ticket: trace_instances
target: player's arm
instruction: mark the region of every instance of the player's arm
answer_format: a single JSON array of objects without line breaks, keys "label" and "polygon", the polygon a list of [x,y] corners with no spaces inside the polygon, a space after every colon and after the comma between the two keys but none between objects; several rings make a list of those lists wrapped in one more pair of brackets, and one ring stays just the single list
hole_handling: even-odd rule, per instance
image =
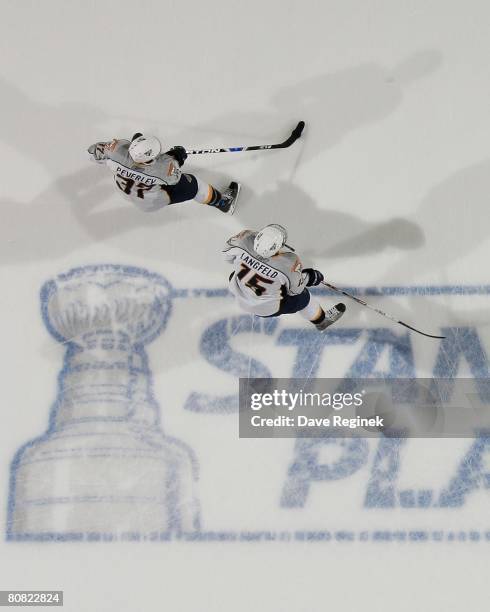
[{"label": "player's arm", "polygon": [[245,239],[249,235],[253,233],[251,230],[244,230],[236,235],[228,239],[226,243],[222,252],[225,260],[229,263],[233,263],[236,257],[236,254],[233,247],[239,246],[241,241]]},{"label": "player's arm", "polygon": [[104,163],[106,160],[111,158],[112,154],[116,152],[123,144],[128,144],[128,140],[122,140],[114,139],[107,142],[102,141],[94,144],[90,146],[87,150],[92,160],[98,163]]},{"label": "player's arm", "polygon": [[323,274],[319,271],[312,268],[303,268],[301,260],[293,253],[289,253],[285,256],[292,261],[288,275],[289,283],[290,284],[288,293],[295,295],[302,293],[305,288],[319,285],[324,279]]},{"label": "player's arm", "polygon": [[108,157],[107,158],[106,148],[110,142],[98,142],[89,146],[87,150],[91,160],[97,163],[104,163]]},{"label": "player's arm", "polygon": [[306,286],[306,281],[302,273],[302,264],[298,256],[292,252],[283,252],[277,255],[280,268],[286,276],[288,280],[288,284],[286,286],[287,295],[300,295]]}]

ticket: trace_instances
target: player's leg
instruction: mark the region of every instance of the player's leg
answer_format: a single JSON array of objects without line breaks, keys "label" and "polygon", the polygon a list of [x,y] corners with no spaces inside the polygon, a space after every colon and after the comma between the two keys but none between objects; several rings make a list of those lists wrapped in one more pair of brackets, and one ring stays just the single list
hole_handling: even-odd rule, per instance
[{"label": "player's leg", "polygon": [[335,322],[342,316],[346,309],[345,305],[343,303],[339,303],[327,310],[324,310],[317,300],[310,295],[310,298],[307,304],[300,310],[298,312],[301,316],[312,323],[319,331],[323,331]]},{"label": "player's leg", "polygon": [[293,314],[301,311],[306,308],[311,298],[309,291],[306,288],[301,294],[297,295],[289,295],[285,294],[281,299],[279,310],[275,313],[271,315],[267,315],[267,318],[272,317],[276,317],[280,316],[284,314]]},{"label": "player's leg", "polygon": [[221,192],[211,185],[206,183],[195,176],[198,188],[197,192],[194,198],[199,203],[217,208],[223,212],[233,214],[237,201],[240,190],[240,185],[235,182],[231,182],[228,188]]},{"label": "player's leg", "polygon": [[299,313],[305,319],[312,323],[319,331],[323,331],[341,317],[346,309],[344,304],[340,303],[325,311],[317,300],[311,296],[309,291],[306,288],[300,295],[287,295],[282,299],[279,311],[274,316],[279,316],[283,314]]},{"label": "player's leg", "polygon": [[194,199],[198,191],[198,184],[196,178],[192,175],[186,174],[182,174],[178,183],[174,185],[168,185],[161,188],[167,193],[170,200],[170,204],[174,204],[192,200]]},{"label": "player's leg", "polygon": [[165,187],[164,189],[169,196],[171,204],[182,202],[190,200],[195,200],[200,203],[214,207],[226,213],[233,212],[239,192],[239,185],[233,183],[222,193],[214,187],[202,181],[193,175],[189,174],[182,174],[180,181],[175,185]]}]

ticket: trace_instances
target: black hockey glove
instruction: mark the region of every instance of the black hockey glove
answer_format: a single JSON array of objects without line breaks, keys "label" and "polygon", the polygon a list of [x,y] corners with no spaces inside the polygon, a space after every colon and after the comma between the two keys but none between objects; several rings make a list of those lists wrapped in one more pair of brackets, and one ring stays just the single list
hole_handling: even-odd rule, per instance
[{"label": "black hockey glove", "polygon": [[181,146],[174,146],[174,147],[165,153],[170,156],[171,156],[176,160],[180,167],[183,165],[187,158],[187,154],[185,148]]},{"label": "black hockey glove", "polygon": [[310,268],[303,269],[303,273],[307,275],[307,280],[306,285],[307,287],[319,285],[324,279],[323,275],[320,271]]}]

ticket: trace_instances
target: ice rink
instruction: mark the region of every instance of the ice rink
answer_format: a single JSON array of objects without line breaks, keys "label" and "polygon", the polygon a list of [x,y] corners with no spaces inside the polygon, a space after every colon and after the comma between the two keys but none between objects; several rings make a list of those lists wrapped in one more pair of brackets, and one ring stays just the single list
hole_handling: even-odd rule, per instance
[{"label": "ice rink", "polygon": [[[409,440],[400,448],[384,450],[376,440],[316,444],[286,439],[258,440],[238,438],[238,378],[243,377],[394,377],[488,378],[490,282],[486,264],[489,254],[490,10],[486,1],[392,0],[200,2],[104,0],[3,0],[1,24],[0,241],[2,384],[0,589],[64,590],[64,607],[71,612],[250,612],[486,610],[490,523],[488,455],[471,440]],[[328,280],[427,332],[447,336],[443,341],[422,338],[349,301],[343,319],[322,336],[297,315],[262,321],[242,312],[226,290],[229,268],[220,254],[226,240],[244,228],[257,229],[268,223],[281,223],[305,264],[322,270]],[[197,148],[281,142],[300,119],[307,123],[302,139],[285,150],[190,156],[184,168],[221,188],[236,179],[244,186],[234,217],[192,202],[145,214],[119,196],[108,168],[90,163],[85,149],[94,142],[145,132],[157,135],[166,144]],[[338,298],[322,290],[316,294],[328,308]]]}]

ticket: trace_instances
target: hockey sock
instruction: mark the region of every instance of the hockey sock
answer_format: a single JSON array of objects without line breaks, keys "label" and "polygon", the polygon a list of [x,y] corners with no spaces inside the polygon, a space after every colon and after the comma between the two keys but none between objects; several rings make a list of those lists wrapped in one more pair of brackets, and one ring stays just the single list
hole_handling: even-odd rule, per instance
[{"label": "hockey sock", "polygon": [[311,322],[316,325],[324,321],[326,316],[325,311],[320,307],[321,312],[318,317],[314,318],[316,319],[311,319]]},{"label": "hockey sock", "polygon": [[320,305],[315,299],[311,298],[307,306],[298,313],[307,320],[315,324],[319,323],[325,319],[325,313],[323,309]]},{"label": "hockey sock", "polygon": [[215,206],[222,198],[222,195],[218,190],[211,186],[209,186],[209,193],[208,200],[204,203],[211,206]]},{"label": "hockey sock", "polygon": [[211,185],[205,183],[199,179],[197,179],[198,189],[197,193],[194,199],[198,202],[202,204],[214,206],[221,200],[222,194],[216,189]]}]

